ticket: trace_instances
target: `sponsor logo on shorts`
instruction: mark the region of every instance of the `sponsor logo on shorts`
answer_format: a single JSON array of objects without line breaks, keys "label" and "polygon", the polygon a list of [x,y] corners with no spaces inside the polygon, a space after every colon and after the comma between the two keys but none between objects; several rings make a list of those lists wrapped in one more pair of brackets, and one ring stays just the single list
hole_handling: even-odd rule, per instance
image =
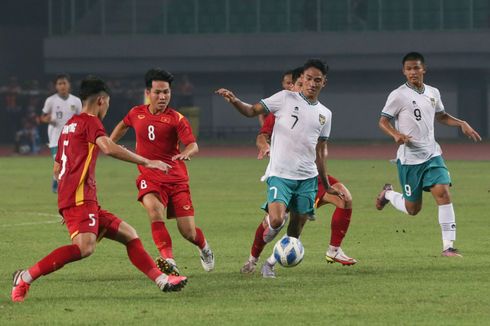
[{"label": "sponsor logo on shorts", "polygon": [[182,208],[185,210],[190,210],[191,206],[192,205],[184,205]]}]

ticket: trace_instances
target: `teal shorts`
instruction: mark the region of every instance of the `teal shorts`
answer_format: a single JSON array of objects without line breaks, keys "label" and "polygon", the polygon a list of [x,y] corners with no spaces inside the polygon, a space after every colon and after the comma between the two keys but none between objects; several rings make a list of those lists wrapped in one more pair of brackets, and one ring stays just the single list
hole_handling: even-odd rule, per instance
[{"label": "teal shorts", "polygon": [[51,147],[49,148],[52,156],[53,158],[54,159],[55,159],[57,152],[58,148],[57,146],[55,147]]},{"label": "teal shorts", "polygon": [[415,165],[402,165],[398,159],[397,165],[400,184],[403,186],[403,195],[405,199],[411,202],[415,202],[421,200],[422,196],[422,191],[430,191],[431,187],[437,184],[446,184],[451,185],[451,181],[449,172],[441,156],[436,156],[423,163]]},{"label": "teal shorts", "polygon": [[318,178],[315,177],[304,180],[292,180],[273,176],[267,179],[268,190],[267,191],[267,201],[261,208],[267,211],[268,204],[275,202],[283,202],[289,211],[295,212],[299,214],[314,214],[314,205],[318,187]]}]

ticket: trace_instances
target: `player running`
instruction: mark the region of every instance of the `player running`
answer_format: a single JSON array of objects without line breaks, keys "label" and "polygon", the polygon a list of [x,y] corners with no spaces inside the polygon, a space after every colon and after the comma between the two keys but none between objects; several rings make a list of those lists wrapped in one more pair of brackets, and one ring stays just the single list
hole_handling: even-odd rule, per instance
[{"label": "player running", "polygon": [[[116,142],[122,138],[130,127],[135,130],[136,138],[136,153],[149,158],[161,160],[172,167],[169,173],[149,169],[144,166],[138,165],[140,173],[135,183],[138,189],[138,199],[146,209],[151,222],[152,237],[161,257],[157,257],[157,264],[162,271],[169,274],[179,275],[180,272],[174,258],[171,238],[164,222],[164,215],[169,219],[176,219],[178,229],[183,237],[198,247],[202,266],[208,272],[214,269],[214,255],[201,229],[195,225],[194,214],[194,209],[191,198],[189,184],[189,178],[184,160],[188,160],[198,152],[198,146],[189,123],[182,115],[168,106],[171,98],[171,86],[173,79],[173,75],[166,71],[159,69],[150,69],[145,76],[146,89],[145,93],[150,103],[132,108],[122,121],[116,126],[111,135],[111,139]],[[178,147],[181,142],[185,147],[181,152]]]},{"label": "player running", "polygon": [[[44,105],[40,119],[41,122],[49,124],[48,129],[48,137],[49,141],[48,146],[54,160],[58,147],[58,140],[65,124],[74,114],[80,114],[82,108],[82,104],[79,98],[71,94],[70,93],[70,77],[66,74],[61,74],[56,76],[54,82],[57,93],[47,98]],[[52,186],[51,188],[53,193],[57,193],[58,183],[54,175],[53,174]]]},{"label": "player running", "polygon": [[314,211],[314,204],[318,186],[318,175],[325,188],[326,192],[335,196],[343,197],[344,195],[331,187],[327,177],[325,162],[326,142],[330,133],[332,112],[318,102],[318,97],[326,82],[327,66],[319,60],[311,59],[304,64],[303,83],[302,92],[295,92],[284,90],[253,105],[242,102],[230,91],[222,88],[216,91],[235,107],[239,112],[248,117],[252,117],[265,112],[270,112],[276,117],[276,124],[271,141],[270,160],[264,177],[268,186],[266,207],[269,216],[266,227],[261,223],[256,234],[256,238],[269,237],[273,239],[285,224],[286,211],[290,210],[291,220],[291,230],[296,232],[290,236],[299,237],[301,228],[295,226],[303,224]]},{"label": "player running", "polygon": [[186,277],[162,274],[144,248],[134,228],[111,213],[102,209],[98,204],[96,193],[95,170],[99,149],[117,159],[141,165],[149,169],[168,170],[169,166],[161,161],[148,160],[117,145],[107,137],[101,121],[105,116],[109,106],[110,92],[104,81],[95,77],[88,77],[81,82],[80,95],[83,102],[82,114],[71,117],[63,129],[58,144],[60,148],[55,158],[54,172],[59,182],[58,207],[69,232],[73,244],[59,247],[28,269],[15,271],[13,278],[12,301],[19,302],[24,301],[31,284],[41,276],[49,274],[61,268],[66,264],[88,257],[94,252],[97,240],[105,237],[119,242],[126,246],[128,256],[132,264],[151,279],[163,291],[177,291],[184,287],[187,281]]},{"label": "player running", "polygon": [[[482,137],[466,122],[458,119],[445,112],[440,93],[438,89],[423,83],[426,70],[424,58],[420,53],[412,52],[405,55],[402,61],[403,69],[407,82],[391,92],[382,111],[379,126],[383,132],[392,137],[396,143],[400,145],[397,154],[397,166],[399,178],[403,190],[403,194],[394,191],[391,184],[386,183],[376,200],[376,208],[381,211],[389,201],[398,210],[406,214],[415,215],[419,213],[422,207],[422,191],[430,191],[438,207],[438,218],[442,233],[443,250],[441,256],[450,257],[463,257],[453,245],[456,238],[456,228],[455,215],[449,189],[452,181],[442,156],[442,151],[434,136],[434,119],[443,124],[450,126],[459,127],[464,134],[475,141],[480,141]],[[390,123],[395,120],[395,127]]]}]

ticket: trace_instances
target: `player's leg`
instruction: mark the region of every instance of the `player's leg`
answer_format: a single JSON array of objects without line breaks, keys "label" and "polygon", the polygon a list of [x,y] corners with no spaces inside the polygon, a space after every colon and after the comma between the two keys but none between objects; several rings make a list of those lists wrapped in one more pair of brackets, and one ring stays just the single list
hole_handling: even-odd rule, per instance
[{"label": "player's leg", "polygon": [[270,242],[274,239],[284,226],[288,218],[288,215],[286,211],[287,205],[291,199],[292,193],[291,189],[294,187],[294,181],[271,176],[267,181],[268,188],[267,193],[267,202],[261,207],[268,212],[256,230],[253,245],[252,243],[251,253],[248,259],[242,267],[240,272],[246,274],[252,273],[255,271],[257,262],[262,251],[266,244]]},{"label": "player's leg", "polygon": [[158,268],[155,263],[145,249],[135,229],[130,225],[109,212],[104,210],[99,210],[99,217],[100,222],[99,231],[99,240],[102,236],[117,241],[123,244],[126,248],[129,259],[134,266],[143,273],[159,287],[163,291],[177,291],[183,288],[187,281],[187,277],[163,274]]},{"label": "player's leg", "polygon": [[422,206],[423,177],[427,163],[416,165],[403,165],[398,161],[397,166],[400,183],[402,185],[403,193],[395,192],[391,184],[385,184],[376,199],[376,208],[381,211],[387,203],[390,202],[394,208],[408,215],[416,215],[421,211]]},{"label": "player's leg", "polygon": [[194,216],[184,216],[177,218],[177,224],[179,231],[184,238],[195,245],[198,248],[202,265],[204,270],[208,272],[213,271],[215,263],[214,254],[205,237],[204,234],[200,228],[196,227],[195,222]]},{"label": "player's leg", "polygon": [[85,204],[81,206],[69,208],[62,211],[63,217],[72,239],[72,244],[57,248],[34,265],[26,270],[20,270],[15,272],[12,292],[12,301],[23,302],[29,288],[30,284],[41,276],[47,275],[61,268],[68,263],[76,261],[89,256],[94,252],[96,243],[96,236],[98,232],[98,209],[97,205]]},{"label": "player's leg", "polygon": [[442,234],[443,250],[442,255],[449,257],[462,257],[458,250],[454,248],[454,242],[456,239],[456,226],[455,215],[449,188],[451,184],[450,176],[442,158],[439,156],[431,159],[430,166],[424,176],[424,190],[430,190],[438,206],[438,218]]},{"label": "player's leg", "polygon": [[194,213],[194,209],[188,184],[178,184],[169,186],[168,199],[167,214],[168,218],[176,218],[178,230],[184,238],[195,245],[198,248],[202,266],[205,271],[213,271],[215,262],[214,254],[201,228],[197,227],[195,223]]},{"label": "player's leg", "polygon": [[[57,193],[58,189],[58,182],[54,174],[53,173],[52,180],[51,189],[53,193]],[[53,156],[53,160],[55,159],[57,152],[58,147],[49,147],[52,158]]]},{"label": "player's leg", "polygon": [[157,265],[161,271],[167,274],[179,275],[180,274],[174,259],[172,247],[172,240],[164,222],[164,218],[166,211],[166,206],[168,203],[168,195],[161,185],[155,183],[143,175],[140,175],[137,180],[137,186],[139,191],[138,195],[138,199],[146,209],[151,224],[152,238],[160,254],[160,255],[156,260]]},{"label": "player's leg", "polygon": [[[290,210],[290,223],[291,227],[287,229],[292,233],[287,235],[298,237],[299,238],[304,225],[311,215],[314,214],[314,209],[315,199],[318,189],[318,179],[316,177],[305,180],[296,180],[294,186],[292,183],[289,187],[290,191],[291,195],[288,202],[288,206]],[[275,278],[274,266],[277,262],[273,254],[272,254],[263,265],[261,271],[263,278]],[[271,214],[270,209],[268,214]]]},{"label": "player's leg", "polygon": [[325,204],[330,203],[336,206],[331,219],[331,234],[329,246],[325,255],[327,262],[332,263],[337,262],[346,265],[352,265],[358,262],[357,260],[346,255],[343,251],[341,247],[342,242],[349,228],[352,214],[352,196],[347,187],[335,179],[335,181],[329,180],[334,189],[344,194],[343,198],[329,194],[325,192],[323,196],[317,204],[317,208]]}]

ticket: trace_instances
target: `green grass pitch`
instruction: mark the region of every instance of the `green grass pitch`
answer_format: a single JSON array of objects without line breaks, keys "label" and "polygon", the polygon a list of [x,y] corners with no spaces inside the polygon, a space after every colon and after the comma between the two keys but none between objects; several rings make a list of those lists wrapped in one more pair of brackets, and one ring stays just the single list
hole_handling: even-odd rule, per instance
[{"label": "green grass pitch", "polygon": [[[464,255],[463,259],[440,258],[441,244],[436,205],[429,194],[424,195],[424,208],[417,217],[406,216],[387,206],[381,213],[374,209],[374,199],[383,183],[392,182],[399,189],[395,166],[386,161],[351,160],[347,161],[329,160],[329,171],[347,185],[354,197],[354,208],[350,230],[343,244],[345,252],[359,260],[358,264],[352,267],[325,264],[324,255],[330,235],[329,224],[333,208],[327,205],[317,211],[317,220],[306,224],[302,238],[305,249],[305,261],[290,270],[278,266],[276,279],[262,279],[260,273],[250,276],[240,275],[239,269],[248,256],[255,229],[264,214],[258,208],[265,198],[265,186],[259,180],[267,162],[250,159],[229,159],[196,158],[188,163],[197,224],[202,228],[215,252],[217,269],[209,274],[202,270],[195,247],[181,238],[173,220],[166,223],[173,238],[175,256],[181,270],[190,279],[187,287],[180,293],[163,293],[129,263],[123,245],[106,240],[100,242],[94,255],[85,260],[67,265],[62,270],[40,279],[33,285],[26,301],[21,304],[10,303],[11,275],[15,269],[27,267],[57,247],[68,243],[69,239],[65,227],[57,223],[56,196],[50,192],[50,172],[52,164],[48,157],[0,158],[0,324],[38,325],[73,324],[252,325],[409,325],[481,325],[490,323],[490,247],[489,224],[490,183],[489,162],[447,161],[453,181],[452,193],[458,224],[458,247]],[[109,158],[99,158],[97,173],[99,201],[103,207],[115,213],[136,228],[146,248],[152,255],[156,255],[145,210],[135,201],[136,191],[134,180],[137,172],[135,167]],[[270,254],[273,246],[267,246],[264,254]]]}]

